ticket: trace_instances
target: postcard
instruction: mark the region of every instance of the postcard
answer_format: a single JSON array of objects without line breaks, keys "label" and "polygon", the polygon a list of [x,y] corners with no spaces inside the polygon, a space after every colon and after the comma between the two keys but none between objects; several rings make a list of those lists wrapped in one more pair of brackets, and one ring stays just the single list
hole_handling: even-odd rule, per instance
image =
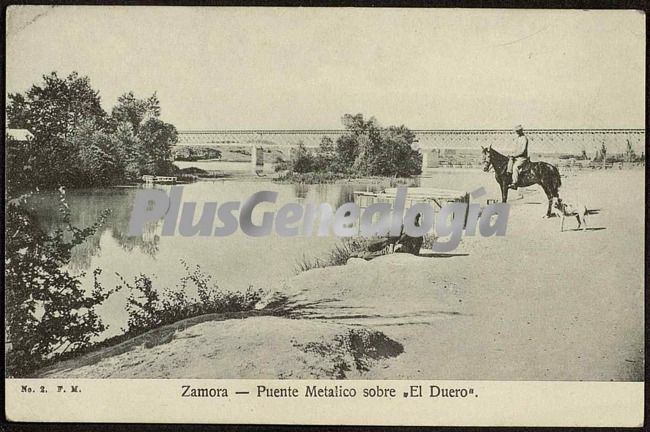
[{"label": "postcard", "polygon": [[638,426],[643,425],[645,212],[645,13],[634,10],[179,7],[147,6],[12,6],[6,10],[5,247],[5,411],[8,421],[477,426]]}]

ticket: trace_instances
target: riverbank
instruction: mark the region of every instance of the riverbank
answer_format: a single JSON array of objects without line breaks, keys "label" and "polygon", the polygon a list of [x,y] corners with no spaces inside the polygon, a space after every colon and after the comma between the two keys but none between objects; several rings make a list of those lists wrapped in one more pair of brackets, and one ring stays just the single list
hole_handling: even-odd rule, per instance
[{"label": "riverbank", "polygon": [[403,353],[403,346],[376,330],[348,325],[277,317],[267,311],[258,311],[238,316],[203,316],[166,326],[113,347],[107,348],[43,369],[37,373],[37,377],[112,378],[213,378],[217,376],[231,378],[317,378],[348,379],[361,378],[369,369],[384,366],[386,359]]},{"label": "riverbank", "polygon": [[[40,376],[65,377],[321,378],[352,377],[382,379],[588,380],[605,381],[643,380],[644,365],[643,288],[644,171],[593,171],[563,178],[562,197],[573,202],[584,202],[590,210],[588,231],[575,231],[575,221],[568,218],[561,234],[558,219],[541,219],[545,211],[545,196],[536,188],[523,190],[523,198],[513,201],[505,238],[464,237],[459,247],[450,254],[435,254],[423,250],[423,256],[396,254],[383,256],[369,262],[353,259],[345,265],[311,270],[264,287],[290,298],[295,311],[291,318],[275,316],[204,322],[175,332],[161,345],[136,344],[121,354],[99,358],[94,364],[71,363],[53,368]],[[359,340],[364,340],[362,354],[356,354]],[[352,330],[362,331],[365,336],[356,335]]]}]

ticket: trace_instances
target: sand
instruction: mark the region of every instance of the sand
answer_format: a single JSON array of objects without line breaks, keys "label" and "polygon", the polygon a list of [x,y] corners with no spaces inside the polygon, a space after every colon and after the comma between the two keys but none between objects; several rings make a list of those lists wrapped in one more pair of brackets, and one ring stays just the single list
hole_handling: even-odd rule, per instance
[{"label": "sand", "polygon": [[643,380],[644,308],[644,171],[587,171],[563,178],[562,197],[583,203],[595,213],[588,217],[589,231],[575,231],[575,219],[565,221],[565,232],[560,232],[559,219],[542,219],[547,201],[537,186],[524,191],[524,198],[512,202],[506,237],[465,237],[454,253],[417,256],[402,254],[387,255],[368,262],[352,259],[347,265],[307,271],[274,288],[301,304],[310,305],[298,318],[262,317],[201,323],[175,333],[169,341],[148,348],[142,345],[87,365],[70,363],[48,370],[47,377],[138,378],[330,378],[528,380],[585,380],[616,381]]}]

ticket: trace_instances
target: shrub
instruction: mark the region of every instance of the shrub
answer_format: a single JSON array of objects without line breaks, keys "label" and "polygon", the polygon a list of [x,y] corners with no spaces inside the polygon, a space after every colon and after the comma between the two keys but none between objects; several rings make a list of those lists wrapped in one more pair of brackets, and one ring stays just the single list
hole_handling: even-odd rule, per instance
[{"label": "shrub", "polygon": [[309,150],[308,151],[302,142],[300,142],[291,160],[291,170],[298,173],[305,173],[313,171],[316,167],[315,159]]},{"label": "shrub", "polygon": [[[140,334],[152,329],[184,319],[204,314],[246,311],[254,309],[256,304],[263,298],[264,291],[260,289],[255,289],[251,286],[243,293],[225,291],[221,290],[217,284],[213,282],[211,276],[203,273],[198,265],[191,272],[189,266],[183,261],[187,274],[181,279],[179,284],[172,288],[165,288],[160,291],[154,288],[151,278],[142,274],[134,278],[133,283],[129,283],[120,276],[122,283],[130,292],[127,301],[126,309],[129,315],[127,328],[123,329],[126,335],[133,336]],[[196,296],[191,297],[187,293],[188,286],[193,286],[196,290]]]},{"label": "shrub", "polygon": [[22,377],[64,353],[83,349],[89,346],[93,337],[106,330],[95,310],[114,290],[104,290],[98,280],[101,270],[94,270],[95,284],[89,293],[82,287],[81,280],[83,274],[74,276],[62,268],[70,262],[72,248],[82,243],[96,232],[108,213],[102,213],[99,221],[87,228],[73,227],[70,222],[70,213],[62,189],[59,210],[63,215],[66,229],[58,229],[52,234],[45,233],[39,226],[33,215],[24,208],[25,197],[11,201],[6,210],[5,232],[6,236],[5,266],[6,332],[12,348],[7,354],[6,371],[8,376]]},{"label": "shrub", "polygon": [[[404,126],[391,126],[387,128],[380,127],[374,118],[365,120],[362,114],[353,115],[345,114],[342,119],[347,132],[337,138],[336,143],[329,137],[322,137],[319,147],[313,151],[308,150],[301,141],[298,145],[289,164],[276,164],[276,171],[288,170],[292,174],[334,173],[346,176],[356,176],[408,177],[422,173],[422,156],[411,147],[415,140],[415,134]],[[299,180],[299,178],[287,178],[279,180]]]}]

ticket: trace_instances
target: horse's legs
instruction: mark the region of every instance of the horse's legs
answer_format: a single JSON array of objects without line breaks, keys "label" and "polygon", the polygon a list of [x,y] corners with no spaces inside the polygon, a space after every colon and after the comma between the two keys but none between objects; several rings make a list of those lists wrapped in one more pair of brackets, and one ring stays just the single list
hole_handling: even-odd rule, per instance
[{"label": "horse's legs", "polygon": [[552,213],[551,213],[553,198],[558,196],[557,191],[554,192],[550,190],[548,186],[541,184],[543,185],[541,185],[547,197],[548,201],[547,211],[544,217],[545,218],[550,218]]}]

